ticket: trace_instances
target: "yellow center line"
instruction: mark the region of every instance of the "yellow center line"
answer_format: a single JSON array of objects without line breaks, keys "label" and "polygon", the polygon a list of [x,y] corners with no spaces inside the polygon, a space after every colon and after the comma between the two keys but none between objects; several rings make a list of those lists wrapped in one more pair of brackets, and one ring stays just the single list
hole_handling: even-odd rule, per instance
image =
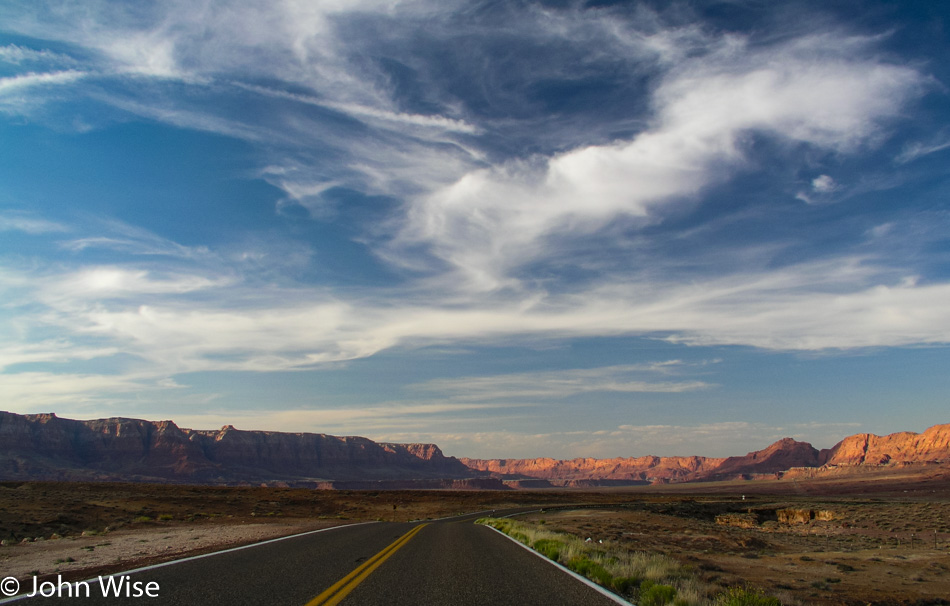
[{"label": "yellow center line", "polygon": [[344,599],[347,595],[387,559],[416,535],[426,524],[421,524],[408,532],[355,569],[345,577],[336,583],[309,602],[304,606],[334,606]]}]

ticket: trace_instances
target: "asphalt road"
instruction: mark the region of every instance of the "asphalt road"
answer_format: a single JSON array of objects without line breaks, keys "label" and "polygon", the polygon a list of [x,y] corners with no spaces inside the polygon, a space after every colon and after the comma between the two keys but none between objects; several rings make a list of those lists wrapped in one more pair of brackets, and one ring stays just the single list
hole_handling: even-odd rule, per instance
[{"label": "asphalt road", "polygon": [[137,582],[142,590],[146,583],[156,583],[158,597],[103,597],[97,580],[89,581],[89,599],[81,586],[81,598],[67,596],[66,588],[57,590],[63,597],[35,597],[14,602],[19,605],[72,603],[122,605],[129,604],[234,606],[239,605],[387,605],[452,605],[564,605],[607,606],[616,603],[488,528],[471,523],[477,515],[427,523],[375,523],[346,526],[139,571],[112,581]]}]

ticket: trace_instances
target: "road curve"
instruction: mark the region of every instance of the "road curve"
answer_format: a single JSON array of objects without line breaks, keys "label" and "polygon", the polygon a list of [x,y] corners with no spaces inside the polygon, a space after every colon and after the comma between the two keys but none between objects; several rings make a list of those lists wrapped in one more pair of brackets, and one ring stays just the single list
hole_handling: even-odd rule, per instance
[{"label": "road curve", "polygon": [[[134,597],[102,597],[98,580],[89,581],[89,599],[81,586],[79,603],[90,605],[132,605],[136,604],[232,606],[243,605],[273,605],[304,606],[348,577],[348,586],[325,604],[338,603],[345,606],[454,605],[571,605],[608,606],[616,603],[490,529],[470,523],[473,515],[430,523],[419,529],[419,523],[376,523],[346,526],[138,571],[127,576],[124,582],[158,583],[158,598]],[[39,596],[15,601],[17,605],[72,603],[77,597],[68,597],[64,587],[52,597]],[[363,574],[350,574],[359,568]]]},{"label": "road curve", "polygon": [[616,606],[616,603],[490,529],[469,523],[429,524],[383,565],[350,593],[340,604],[347,606],[414,606],[422,604],[429,606],[483,605],[504,606],[546,606],[564,604]]}]

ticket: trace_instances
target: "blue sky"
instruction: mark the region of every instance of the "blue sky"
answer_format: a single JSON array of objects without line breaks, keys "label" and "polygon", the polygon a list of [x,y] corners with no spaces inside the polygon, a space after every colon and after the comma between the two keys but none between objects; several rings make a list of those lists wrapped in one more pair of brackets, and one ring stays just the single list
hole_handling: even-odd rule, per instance
[{"label": "blue sky", "polygon": [[947,421],[950,386],[950,58],[948,6],[940,2],[414,2],[12,1],[0,8],[0,407],[17,413],[52,412],[77,419],[116,416],[174,420],[182,426],[324,432],[390,441],[433,441],[451,455],[481,457],[742,454],[788,435],[825,447],[854,432],[917,431]]}]

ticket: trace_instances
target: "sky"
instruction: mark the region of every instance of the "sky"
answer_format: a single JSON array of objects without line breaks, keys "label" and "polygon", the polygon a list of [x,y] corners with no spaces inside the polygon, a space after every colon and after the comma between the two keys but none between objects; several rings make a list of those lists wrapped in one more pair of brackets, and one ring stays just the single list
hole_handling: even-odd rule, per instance
[{"label": "sky", "polygon": [[788,435],[825,449],[851,433],[917,431],[950,419],[950,4],[930,1],[483,2],[427,1],[5,0],[0,6],[0,409],[81,419],[116,417],[175,420],[181,427],[316,432],[398,442],[435,442],[449,455],[487,458],[745,454]]}]

